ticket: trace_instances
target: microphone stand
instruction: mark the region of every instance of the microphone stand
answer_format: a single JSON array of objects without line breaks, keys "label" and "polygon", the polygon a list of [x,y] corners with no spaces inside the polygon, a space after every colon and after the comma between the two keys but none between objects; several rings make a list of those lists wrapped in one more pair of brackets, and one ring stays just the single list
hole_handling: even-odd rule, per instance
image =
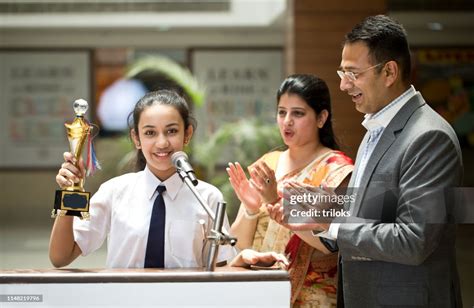
[{"label": "microphone stand", "polygon": [[225,245],[229,244],[232,246],[236,245],[237,239],[234,237],[230,236],[228,232],[223,225],[225,214],[226,202],[218,202],[217,210],[216,215],[212,210],[206,203],[198,192],[190,179],[188,174],[182,169],[178,167],[177,170],[178,174],[194,195],[213,222],[213,228],[208,232],[210,233],[206,238],[211,241],[211,245],[208,256],[206,268],[207,271],[214,271],[216,263],[217,255],[219,249],[219,245]]},{"label": "microphone stand", "polygon": [[215,269],[217,257],[219,249],[219,245],[224,245],[229,244],[230,237],[223,234],[222,229],[224,219],[226,204],[225,202],[218,202],[216,214],[216,218],[214,221],[213,227],[210,231],[207,239],[211,241],[211,244],[208,256],[207,264],[206,269],[208,271],[214,271]]}]

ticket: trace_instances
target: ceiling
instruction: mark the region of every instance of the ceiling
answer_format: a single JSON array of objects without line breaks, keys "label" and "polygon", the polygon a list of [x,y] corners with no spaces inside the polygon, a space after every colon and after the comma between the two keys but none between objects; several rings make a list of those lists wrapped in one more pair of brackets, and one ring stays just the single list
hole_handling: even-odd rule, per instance
[{"label": "ceiling", "polygon": [[440,12],[445,11],[465,11],[474,10],[474,1],[470,0],[387,0],[387,4],[389,11],[436,11]]},{"label": "ceiling", "polygon": [[231,0],[208,1],[195,1],[185,0],[163,1],[150,0],[124,1],[98,0],[42,0],[18,0],[14,1],[0,1],[0,13],[21,14],[40,13],[44,14],[49,13],[60,13],[64,14],[75,13],[92,13],[103,12],[108,13],[131,12],[210,12],[229,11],[231,3]]},{"label": "ceiling", "polygon": [[14,29],[37,28],[145,28],[193,28],[222,27],[270,27],[286,9],[286,0],[185,0],[139,0],[135,1],[127,0],[120,1],[100,0],[0,0],[0,27]]},{"label": "ceiling", "polygon": [[[285,36],[276,33],[284,33],[284,17],[287,7],[287,0],[132,0],[113,1],[109,0],[0,0],[0,32],[7,33],[12,37],[21,31],[26,32],[52,31],[66,33],[85,33],[93,29],[97,33],[105,31],[109,33],[115,31],[125,32],[138,31],[143,32],[158,31],[169,35],[186,33],[206,32],[223,34],[250,31],[259,32],[263,35],[270,33],[277,38]],[[388,0],[388,14],[400,21],[406,27],[411,45],[474,45],[474,0]]]},{"label": "ceiling", "polygon": [[413,45],[425,46],[432,45],[455,46],[474,46],[474,37],[472,33],[474,29],[474,12],[457,12],[417,11],[392,11],[388,14],[403,24],[407,32],[409,41]]}]

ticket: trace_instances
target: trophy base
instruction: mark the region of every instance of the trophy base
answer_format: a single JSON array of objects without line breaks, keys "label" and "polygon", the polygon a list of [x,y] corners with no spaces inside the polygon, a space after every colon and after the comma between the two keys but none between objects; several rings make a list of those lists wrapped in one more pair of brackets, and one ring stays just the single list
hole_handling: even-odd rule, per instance
[{"label": "trophy base", "polygon": [[88,220],[90,216],[89,214],[90,196],[90,192],[75,191],[61,190],[57,190],[55,195],[55,199],[54,208],[52,211],[52,217],[61,216],[75,216]]}]

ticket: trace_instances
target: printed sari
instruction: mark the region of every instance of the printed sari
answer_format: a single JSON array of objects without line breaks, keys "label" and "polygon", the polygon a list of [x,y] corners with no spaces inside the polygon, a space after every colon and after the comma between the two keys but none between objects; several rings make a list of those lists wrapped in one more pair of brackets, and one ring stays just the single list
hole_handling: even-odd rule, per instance
[{"label": "printed sari", "polygon": [[[294,233],[270,219],[265,207],[262,207],[258,219],[257,227],[253,243],[253,249],[259,251],[275,251],[279,253],[285,253],[289,256],[290,262],[289,274],[291,283],[291,301],[292,307],[336,307],[337,253],[325,254],[317,250],[303,241]],[[316,158],[307,166],[301,169],[292,171],[278,180],[278,188],[281,192],[283,181],[289,180],[316,186],[322,185],[327,187],[336,188],[353,171],[353,164],[351,159],[341,152],[332,150],[323,154]],[[264,160],[271,169],[276,170],[281,152],[277,151],[264,155],[260,160]]]}]

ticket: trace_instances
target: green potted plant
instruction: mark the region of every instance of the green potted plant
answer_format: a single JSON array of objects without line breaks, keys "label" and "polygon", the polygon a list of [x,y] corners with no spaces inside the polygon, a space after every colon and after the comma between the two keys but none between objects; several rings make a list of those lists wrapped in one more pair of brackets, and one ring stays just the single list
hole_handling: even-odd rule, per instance
[{"label": "green potted plant", "polygon": [[219,188],[223,194],[224,198],[228,205],[227,211],[232,222],[238,211],[239,202],[229,182],[227,174],[225,170],[227,166],[227,162],[238,162],[244,167],[249,165],[265,153],[283,144],[277,127],[274,123],[268,124],[254,118],[250,118],[227,124],[222,126],[205,142],[199,144],[195,144],[193,148],[193,160],[202,167],[207,181]]}]

